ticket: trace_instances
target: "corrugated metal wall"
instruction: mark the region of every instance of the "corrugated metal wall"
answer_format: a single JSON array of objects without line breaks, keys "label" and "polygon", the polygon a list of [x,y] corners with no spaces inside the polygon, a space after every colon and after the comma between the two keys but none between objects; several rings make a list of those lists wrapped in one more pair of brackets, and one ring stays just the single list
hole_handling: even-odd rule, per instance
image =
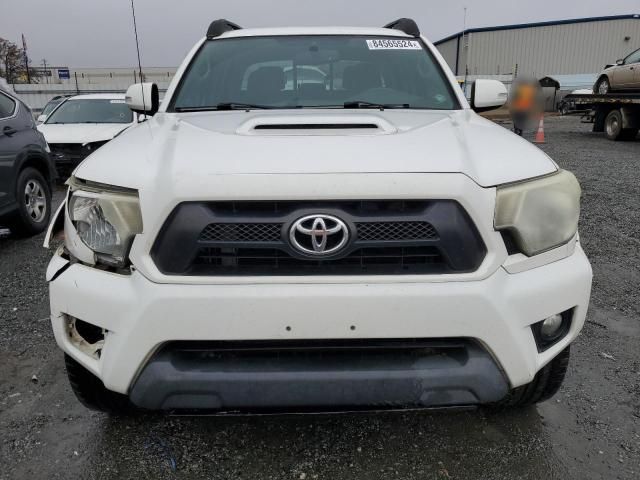
[{"label": "corrugated metal wall", "polygon": [[[519,75],[526,74],[540,78],[547,75],[560,74],[580,74],[597,73],[608,63],[612,63],[640,47],[640,19],[619,19],[612,20],[522,28],[469,33],[469,73],[479,75],[513,73],[517,63]],[[454,38],[437,46],[451,67],[455,71],[455,47],[458,39]],[[465,64],[465,50],[460,41],[460,50],[458,74],[464,74]]]},{"label": "corrugated metal wall", "polygon": [[[455,75],[456,65],[456,54],[458,47],[458,38],[453,38],[453,39],[437,46],[437,48],[449,65],[451,69]],[[463,42],[460,40],[460,44]]]},{"label": "corrugated metal wall", "polygon": [[458,46],[462,51],[463,49],[461,43],[463,43],[458,41],[458,37],[454,37],[444,42],[435,45],[438,50],[441,54],[451,69],[454,75],[459,75],[464,73],[463,70],[464,68],[462,63],[456,72],[456,60],[457,50]]}]

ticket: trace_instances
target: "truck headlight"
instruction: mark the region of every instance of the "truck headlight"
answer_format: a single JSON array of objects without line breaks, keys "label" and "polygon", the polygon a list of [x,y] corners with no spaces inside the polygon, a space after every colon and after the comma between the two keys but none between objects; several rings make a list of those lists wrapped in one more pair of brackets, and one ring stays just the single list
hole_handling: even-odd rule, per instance
[{"label": "truck headlight", "polygon": [[497,189],[496,209],[494,223],[496,229],[510,232],[520,250],[529,257],[566,243],[576,234],[579,218],[581,189],[574,175],[567,171],[561,170],[554,174],[533,180],[501,186]]},{"label": "truck headlight", "polygon": [[68,206],[68,215],[75,232],[84,245],[94,252],[96,261],[114,266],[124,266],[132,242],[135,235],[142,232],[142,221],[137,191],[95,184],[80,185],[75,178],[70,183],[71,188]]}]

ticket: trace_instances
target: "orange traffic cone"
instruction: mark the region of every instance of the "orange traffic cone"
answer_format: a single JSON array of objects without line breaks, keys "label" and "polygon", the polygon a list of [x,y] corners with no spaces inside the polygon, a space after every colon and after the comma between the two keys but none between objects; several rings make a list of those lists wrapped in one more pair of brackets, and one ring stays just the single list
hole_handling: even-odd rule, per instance
[{"label": "orange traffic cone", "polygon": [[540,118],[539,125],[536,133],[535,138],[533,143],[540,144],[544,144],[545,142],[544,127],[544,115],[542,114],[541,113]]}]

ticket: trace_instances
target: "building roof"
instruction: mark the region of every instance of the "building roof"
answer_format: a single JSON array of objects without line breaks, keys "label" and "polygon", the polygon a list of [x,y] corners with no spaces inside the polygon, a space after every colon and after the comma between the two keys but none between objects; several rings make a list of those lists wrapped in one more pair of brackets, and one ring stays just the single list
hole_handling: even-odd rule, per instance
[{"label": "building roof", "polygon": [[448,36],[433,43],[435,46],[461,36],[464,34],[495,31],[519,29],[570,24],[597,22],[614,20],[635,19],[640,20],[640,14],[628,14],[624,15],[606,16],[560,20],[521,24],[517,24],[489,27],[471,28]]}]

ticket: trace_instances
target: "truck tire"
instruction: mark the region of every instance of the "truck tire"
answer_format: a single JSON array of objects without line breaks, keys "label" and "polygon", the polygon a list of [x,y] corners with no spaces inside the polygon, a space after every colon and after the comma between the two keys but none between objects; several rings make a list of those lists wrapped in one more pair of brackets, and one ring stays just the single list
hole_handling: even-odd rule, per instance
[{"label": "truck tire", "polygon": [[502,400],[491,406],[501,408],[520,407],[532,405],[547,400],[552,397],[558,392],[566,374],[570,356],[570,347],[568,346],[548,364],[539,371],[530,383],[511,390],[509,394]]},{"label": "truck tire", "polygon": [[20,236],[31,236],[39,234],[47,228],[51,214],[51,193],[49,185],[42,174],[37,170],[28,166],[19,173],[16,184],[16,197],[18,206],[16,211],[10,221],[11,223],[10,227],[12,231]]},{"label": "truck tire", "polygon": [[603,76],[598,80],[594,93],[596,94],[605,95],[611,92],[611,88],[610,83],[607,77]]},{"label": "truck tire", "polygon": [[70,356],[65,353],[65,364],[69,381],[73,391],[78,400],[87,408],[92,410],[104,412],[114,415],[126,415],[134,412],[135,408],[129,400],[128,396],[108,390],[100,380]]},{"label": "truck tire", "polygon": [[623,128],[623,119],[621,111],[617,109],[614,109],[607,114],[604,123],[604,129],[606,137],[610,140],[618,141],[633,140],[638,133],[638,129],[630,128]]}]

